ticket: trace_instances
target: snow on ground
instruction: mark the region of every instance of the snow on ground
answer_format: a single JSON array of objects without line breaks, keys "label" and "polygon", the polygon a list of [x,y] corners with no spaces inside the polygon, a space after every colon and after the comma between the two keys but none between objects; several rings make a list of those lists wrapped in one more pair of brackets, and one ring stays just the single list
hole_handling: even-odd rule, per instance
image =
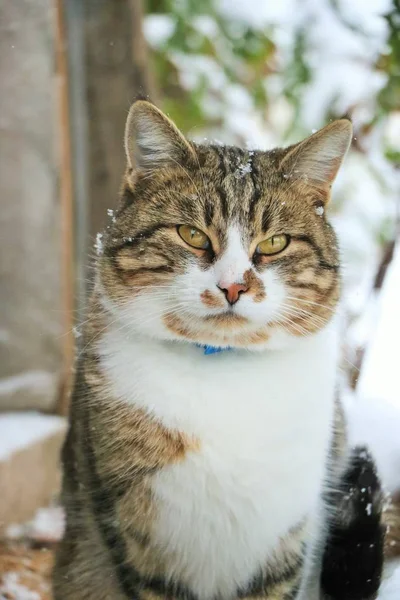
[{"label": "snow on ground", "polygon": [[41,439],[59,431],[65,427],[65,420],[61,417],[40,414],[33,412],[21,412],[0,414],[0,461],[5,460],[14,452],[20,450]]},{"label": "snow on ground", "polygon": [[353,397],[347,405],[347,413],[349,424],[349,432],[350,442],[354,445],[367,444],[376,460],[381,477],[385,487],[389,492],[394,492],[400,489],[400,410],[384,399],[366,399]]},{"label": "snow on ground", "polygon": [[368,443],[375,457],[384,483],[389,491],[400,490],[400,393],[398,365],[398,341],[400,337],[400,321],[398,317],[398,308],[400,304],[400,245],[395,252],[393,260],[389,268],[379,297],[373,300],[372,316],[366,329],[369,340],[358,383],[356,393],[346,396],[346,404],[349,423],[349,435],[352,443]]},{"label": "snow on ground", "polygon": [[30,390],[34,390],[38,393],[48,394],[50,390],[54,388],[54,374],[45,371],[35,370],[31,370],[17,375],[1,378],[0,383],[0,396],[2,395],[6,396],[11,395],[18,391]]},{"label": "snow on ground", "polygon": [[57,506],[39,509],[33,519],[27,523],[11,525],[7,528],[6,535],[9,539],[22,539],[26,538],[40,542],[56,542],[60,540],[63,534],[65,525],[64,516],[64,512],[62,508]]},{"label": "snow on ground", "polygon": [[64,530],[64,512],[60,507],[53,506],[39,509],[31,521],[23,524],[10,526],[7,530],[0,546],[0,600],[51,600],[51,574],[54,562],[54,554],[57,544],[61,538]]},{"label": "snow on ground", "polygon": [[39,593],[30,590],[24,585],[20,581],[20,574],[11,572],[3,575],[0,584],[0,600],[5,600],[9,598],[14,598],[17,600],[41,600]]},{"label": "snow on ground", "polygon": [[[385,284],[379,299],[378,316],[376,327],[368,347],[358,385],[358,390],[360,397],[369,398],[384,398],[386,402],[390,403],[400,411],[399,360],[398,340],[400,340],[400,321],[399,317],[400,297],[400,245],[396,251],[386,277]],[[400,427],[398,431],[400,439]]]},{"label": "snow on ground", "polygon": [[400,596],[400,564],[395,564],[389,568],[387,573],[383,581],[377,600],[399,600]]}]

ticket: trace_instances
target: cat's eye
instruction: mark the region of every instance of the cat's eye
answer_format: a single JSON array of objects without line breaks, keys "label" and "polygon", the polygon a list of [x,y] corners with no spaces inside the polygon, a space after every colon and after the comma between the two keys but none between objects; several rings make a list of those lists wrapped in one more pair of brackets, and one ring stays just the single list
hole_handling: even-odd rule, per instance
[{"label": "cat's eye", "polygon": [[182,225],[177,228],[177,230],[181,238],[190,246],[197,249],[201,249],[205,250],[210,248],[211,243],[208,237],[205,233],[198,229],[192,226]]},{"label": "cat's eye", "polygon": [[289,235],[284,234],[273,236],[259,243],[256,248],[256,253],[264,255],[273,255],[278,253],[284,250],[288,245],[290,241]]}]

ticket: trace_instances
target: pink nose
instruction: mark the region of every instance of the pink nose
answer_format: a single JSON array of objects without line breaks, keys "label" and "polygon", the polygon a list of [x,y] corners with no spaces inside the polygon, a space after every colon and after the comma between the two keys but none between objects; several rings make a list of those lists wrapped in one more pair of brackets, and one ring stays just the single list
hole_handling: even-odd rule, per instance
[{"label": "pink nose", "polygon": [[231,305],[235,304],[239,299],[241,294],[248,291],[248,287],[244,284],[235,283],[228,285],[218,285],[219,289],[224,293],[227,300]]}]

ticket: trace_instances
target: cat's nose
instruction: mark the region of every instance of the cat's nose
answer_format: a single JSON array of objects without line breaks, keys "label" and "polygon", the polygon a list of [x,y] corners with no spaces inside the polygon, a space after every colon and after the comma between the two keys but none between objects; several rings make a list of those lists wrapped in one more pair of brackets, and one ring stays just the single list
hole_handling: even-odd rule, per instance
[{"label": "cat's nose", "polygon": [[229,304],[234,305],[239,299],[241,294],[248,291],[248,286],[244,284],[238,283],[232,283],[234,284],[227,285],[221,284],[217,286],[224,294]]}]

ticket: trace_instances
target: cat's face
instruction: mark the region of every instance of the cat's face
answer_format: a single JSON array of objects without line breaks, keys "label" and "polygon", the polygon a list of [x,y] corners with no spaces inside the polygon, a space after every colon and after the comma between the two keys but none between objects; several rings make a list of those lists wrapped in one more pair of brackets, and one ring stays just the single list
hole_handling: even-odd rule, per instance
[{"label": "cat's face", "polygon": [[99,260],[99,279],[103,297],[123,326],[135,332],[163,339],[176,339],[217,346],[230,346],[254,349],[264,347],[279,331],[294,336],[308,335],[324,327],[333,315],[339,294],[339,260],[335,235],[324,214],[330,187],[351,139],[351,124],[347,121],[338,121],[302,143],[288,149],[263,152],[216,146],[197,146],[188,143],[168,119],[148,103],[140,102],[133,106],[127,124],[126,146],[129,166],[120,205],[104,240],[104,251]]}]

